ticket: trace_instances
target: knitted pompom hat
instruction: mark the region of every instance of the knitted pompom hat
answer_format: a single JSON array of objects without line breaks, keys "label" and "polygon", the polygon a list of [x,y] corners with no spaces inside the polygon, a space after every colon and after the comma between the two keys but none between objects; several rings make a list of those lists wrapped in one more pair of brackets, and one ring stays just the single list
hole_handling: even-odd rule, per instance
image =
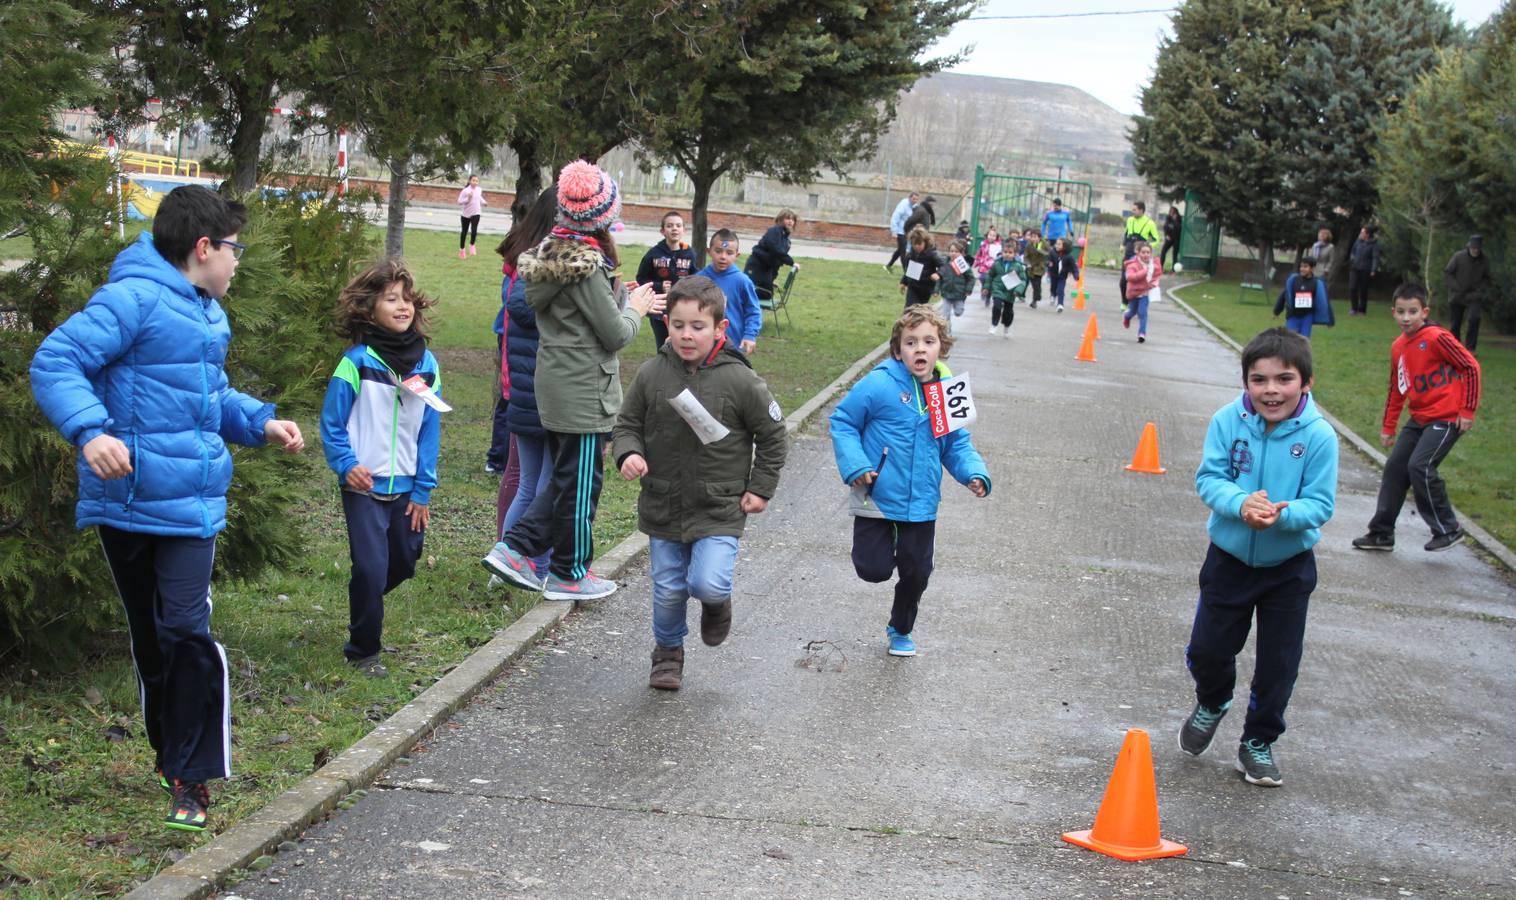
[{"label": "knitted pompom hat", "polygon": [[606,229],[619,220],[621,207],[618,187],[608,174],[593,164],[581,159],[568,164],[560,172],[557,181],[557,224],[573,231],[587,234]]}]

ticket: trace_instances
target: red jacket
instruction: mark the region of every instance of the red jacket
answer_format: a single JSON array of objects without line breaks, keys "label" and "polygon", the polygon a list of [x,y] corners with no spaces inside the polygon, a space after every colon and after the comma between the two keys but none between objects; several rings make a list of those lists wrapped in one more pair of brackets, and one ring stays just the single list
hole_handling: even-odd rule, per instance
[{"label": "red jacket", "polygon": [[1160,260],[1154,256],[1151,262],[1151,280],[1148,280],[1148,266],[1137,256],[1125,262],[1126,290],[1126,299],[1133,299],[1150,293],[1152,289],[1158,286],[1163,271]]},{"label": "red jacket", "polygon": [[1429,323],[1409,335],[1401,334],[1391,346],[1391,367],[1383,433],[1392,434],[1397,430],[1402,406],[1409,400],[1411,419],[1421,424],[1459,418],[1474,419],[1480,395],[1480,364],[1446,328]]}]

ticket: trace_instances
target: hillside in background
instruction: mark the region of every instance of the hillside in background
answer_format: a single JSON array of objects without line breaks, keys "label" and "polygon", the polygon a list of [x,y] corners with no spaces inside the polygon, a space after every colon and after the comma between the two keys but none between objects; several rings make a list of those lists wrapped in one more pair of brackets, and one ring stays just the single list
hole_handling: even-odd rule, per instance
[{"label": "hillside in background", "polygon": [[978,162],[995,171],[1037,173],[1036,163],[1069,164],[1076,170],[1106,174],[1130,174],[1128,131],[1131,119],[1079,88],[1060,84],[984,76],[942,73],[918,81],[901,99],[896,124],[881,141],[875,165],[891,164],[894,171],[930,176],[961,176]]}]

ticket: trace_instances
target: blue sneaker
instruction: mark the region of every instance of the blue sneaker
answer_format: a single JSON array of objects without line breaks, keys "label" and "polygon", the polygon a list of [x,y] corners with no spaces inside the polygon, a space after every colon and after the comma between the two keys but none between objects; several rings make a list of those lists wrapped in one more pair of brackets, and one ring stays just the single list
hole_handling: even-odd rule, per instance
[{"label": "blue sneaker", "polygon": [[542,591],[544,586],[542,580],[538,578],[531,560],[516,552],[503,542],[498,542],[481,561],[484,567],[508,583],[525,590],[537,592]]},{"label": "blue sneaker", "polygon": [[915,656],[917,651],[916,645],[909,634],[901,634],[891,626],[887,626],[888,648],[888,654],[892,656],[907,657]]}]

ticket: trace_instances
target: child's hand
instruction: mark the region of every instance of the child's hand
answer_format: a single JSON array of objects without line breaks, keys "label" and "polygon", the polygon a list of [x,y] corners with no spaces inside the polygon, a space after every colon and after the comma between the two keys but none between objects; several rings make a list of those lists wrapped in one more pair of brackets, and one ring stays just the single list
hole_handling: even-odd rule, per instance
[{"label": "child's hand", "polygon": [[1257,530],[1263,530],[1273,526],[1277,521],[1281,510],[1289,505],[1287,501],[1269,502],[1266,491],[1260,490],[1246,497],[1241,512],[1244,523]]},{"label": "child's hand", "polygon": [[628,297],[627,305],[641,315],[647,315],[652,308],[656,296],[652,284],[638,285],[635,290],[631,291]]},{"label": "child's hand", "polygon": [[345,478],[345,482],[348,486],[361,491],[368,491],[372,489],[374,483],[371,471],[364,466],[358,465],[349,470]]},{"label": "child's hand", "polygon": [[982,498],[986,496],[987,492],[986,486],[982,479],[976,477],[972,479],[967,486],[970,491],[977,497]]},{"label": "child's hand", "polygon": [[301,452],[304,446],[304,441],[298,426],[295,422],[284,420],[269,420],[266,424],[264,430],[265,437],[269,442],[279,444],[286,453],[294,454]]},{"label": "child's hand", "polygon": [[634,453],[627,456],[620,466],[620,472],[624,479],[629,481],[637,479],[647,474],[648,468],[645,459],[639,454]]},{"label": "child's hand", "polygon": [[81,448],[86,462],[96,476],[104,480],[114,480],[130,474],[132,469],[129,452],[124,442],[111,435],[102,433],[89,441]]},{"label": "child's hand", "polygon": [[1381,444],[1385,447],[1391,447],[1395,443],[1396,437],[1395,432],[1385,432],[1380,435]]},{"label": "child's hand", "polygon": [[749,339],[740,342],[740,350],[746,355],[750,355],[754,353],[756,348],[756,341]]},{"label": "child's hand", "polygon": [[758,514],[766,511],[768,504],[768,500],[751,492],[744,492],[740,499],[740,504],[742,511],[746,514]]},{"label": "child's hand", "polygon": [[931,281],[940,281],[940,275],[935,272],[931,276]]},{"label": "child's hand", "polygon": [[1465,433],[1473,427],[1475,421],[1471,418],[1465,418],[1460,416],[1456,418],[1456,424],[1457,428],[1460,433]]},{"label": "child's hand", "polygon": [[901,293],[904,293],[906,289],[906,285],[902,283],[899,287]]},{"label": "child's hand", "polygon": [[429,506],[412,501],[407,504],[406,514],[409,518],[412,531],[419,532],[424,531],[429,522]]},{"label": "child's hand", "polygon": [[865,487],[873,484],[877,477],[877,472],[871,470],[861,475],[850,483],[852,487]]}]

